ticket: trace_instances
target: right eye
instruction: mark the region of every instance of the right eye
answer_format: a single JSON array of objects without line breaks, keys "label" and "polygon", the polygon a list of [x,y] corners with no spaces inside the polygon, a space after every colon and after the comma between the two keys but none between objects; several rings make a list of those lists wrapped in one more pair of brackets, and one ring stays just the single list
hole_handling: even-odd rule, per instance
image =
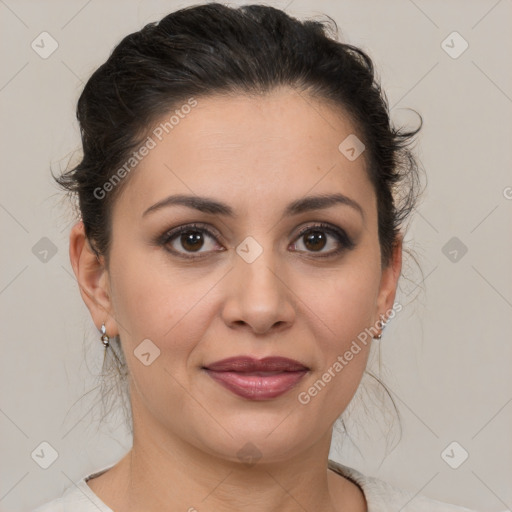
[{"label": "right eye", "polygon": [[202,254],[213,251],[201,251],[205,244],[205,239],[217,241],[216,236],[202,225],[194,224],[188,224],[165,232],[161,238],[159,243],[167,250],[172,253],[184,258],[197,258],[192,254]]}]

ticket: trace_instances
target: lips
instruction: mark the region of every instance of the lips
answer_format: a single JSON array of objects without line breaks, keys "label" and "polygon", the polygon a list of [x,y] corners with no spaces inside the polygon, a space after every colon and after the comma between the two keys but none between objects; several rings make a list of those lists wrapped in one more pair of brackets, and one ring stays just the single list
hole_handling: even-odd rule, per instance
[{"label": "lips", "polygon": [[209,364],[203,368],[212,379],[236,395],[250,400],[266,400],[278,397],[293,388],[310,369],[298,361],[282,357],[269,357],[262,359],[256,359],[244,356],[225,359]]},{"label": "lips", "polygon": [[215,362],[207,365],[206,368],[213,371],[253,372],[278,372],[297,371],[308,370],[308,368],[299,362],[288,358],[280,357],[267,357],[260,360],[245,356],[240,357],[234,357]]}]

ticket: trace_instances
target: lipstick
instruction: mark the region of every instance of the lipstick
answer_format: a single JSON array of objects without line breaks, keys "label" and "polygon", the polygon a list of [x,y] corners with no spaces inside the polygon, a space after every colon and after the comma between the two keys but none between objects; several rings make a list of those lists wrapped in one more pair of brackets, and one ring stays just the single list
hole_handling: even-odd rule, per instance
[{"label": "lipstick", "polygon": [[213,380],[240,397],[252,400],[267,400],[278,397],[296,386],[310,369],[296,360],[283,357],[268,357],[261,359],[257,359],[247,356],[237,356],[212,363],[202,367]]}]

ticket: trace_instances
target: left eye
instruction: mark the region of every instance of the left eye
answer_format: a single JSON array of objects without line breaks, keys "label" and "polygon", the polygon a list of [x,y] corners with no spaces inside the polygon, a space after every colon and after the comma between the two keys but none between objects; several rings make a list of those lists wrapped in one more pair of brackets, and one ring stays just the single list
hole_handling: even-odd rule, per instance
[{"label": "left eye", "polygon": [[[293,245],[295,249],[301,244],[306,247],[306,252],[320,253],[322,257],[335,255],[340,253],[344,250],[353,248],[354,244],[344,231],[338,228],[325,224],[318,224],[320,225],[310,226],[302,230],[299,234],[297,240]],[[328,236],[335,239],[334,249],[330,251],[322,251],[328,244]]]}]

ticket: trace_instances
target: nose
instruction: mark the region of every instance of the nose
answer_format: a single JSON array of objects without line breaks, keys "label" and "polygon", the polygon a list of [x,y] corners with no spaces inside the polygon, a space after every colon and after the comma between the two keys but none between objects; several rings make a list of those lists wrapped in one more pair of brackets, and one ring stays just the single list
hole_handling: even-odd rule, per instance
[{"label": "nose", "polygon": [[249,264],[236,254],[233,269],[229,274],[226,284],[227,298],[223,305],[222,315],[226,325],[234,329],[247,329],[257,334],[268,334],[270,330],[280,332],[290,327],[293,323],[296,313],[294,306],[293,291],[287,283],[283,272],[279,273],[275,266],[272,255],[270,250],[262,253],[256,260]]}]

